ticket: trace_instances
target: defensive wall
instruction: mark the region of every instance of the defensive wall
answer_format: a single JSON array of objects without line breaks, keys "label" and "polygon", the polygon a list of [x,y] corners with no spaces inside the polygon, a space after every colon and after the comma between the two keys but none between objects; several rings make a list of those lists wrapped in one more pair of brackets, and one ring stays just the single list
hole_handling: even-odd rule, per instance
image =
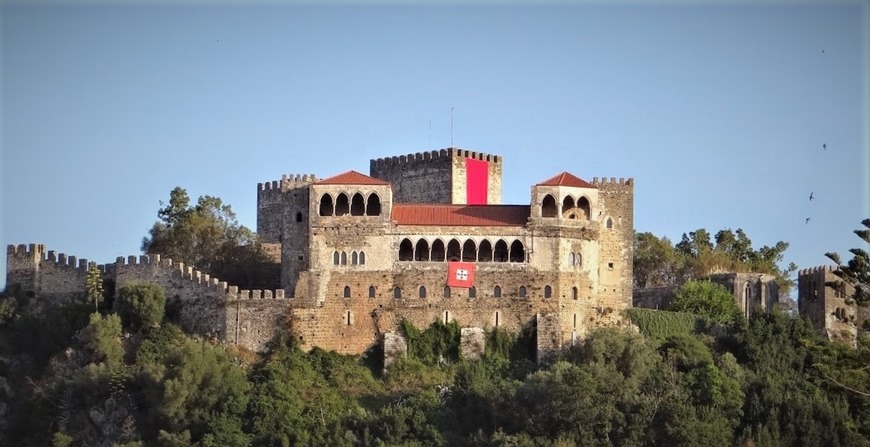
[{"label": "defensive wall", "polygon": [[[284,298],[284,290],[241,290],[207,274],[158,255],[149,255],[118,257],[115,263],[97,266],[105,280],[115,284],[116,291],[128,283],[143,281],[158,284],[165,289],[168,309],[176,311],[179,324],[187,331],[218,340],[234,343],[253,350],[260,350],[283,328],[282,319],[288,315],[289,301]],[[58,302],[84,298],[88,266],[88,260],[46,250],[43,244],[7,245],[7,285],[19,284],[23,291],[41,299]]]}]

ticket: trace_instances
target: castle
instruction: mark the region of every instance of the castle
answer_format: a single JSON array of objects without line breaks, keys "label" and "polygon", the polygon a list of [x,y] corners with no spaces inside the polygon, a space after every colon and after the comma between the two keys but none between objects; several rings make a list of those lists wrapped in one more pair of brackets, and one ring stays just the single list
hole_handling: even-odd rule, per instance
[{"label": "castle", "polygon": [[[633,179],[596,178],[588,182],[565,171],[531,186],[529,205],[501,205],[502,161],[499,156],[449,147],[442,150],[371,160],[369,176],[353,170],[320,180],[313,175],[286,176],[257,186],[257,232],[269,252],[281,266],[280,290],[244,291],[160,256],[131,256],[100,267],[105,279],[118,287],[129,281],[150,281],[162,285],[182,326],[190,331],[260,351],[280,331],[289,331],[305,346],[358,354],[395,333],[402,318],[422,328],[436,321],[459,323],[470,337],[480,337],[481,329],[498,328],[516,332],[529,325],[536,327],[539,359],[574,343],[595,328],[622,324],[621,310],[632,307],[633,210]],[[7,284],[18,284],[35,295],[68,299],[84,291],[87,262],[34,245],[7,247]]]},{"label": "castle", "polygon": [[857,347],[857,339],[859,334],[868,332],[865,322],[868,321],[868,308],[856,305],[852,298],[855,290],[853,285],[845,282],[836,275],[832,266],[819,266],[798,271],[798,305],[800,315],[807,317],[815,329],[824,337],[853,347]]}]

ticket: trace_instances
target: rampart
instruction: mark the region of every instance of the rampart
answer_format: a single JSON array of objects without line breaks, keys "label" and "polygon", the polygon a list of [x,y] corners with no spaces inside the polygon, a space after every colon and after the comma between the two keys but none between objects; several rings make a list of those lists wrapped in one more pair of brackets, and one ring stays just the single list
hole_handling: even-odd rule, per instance
[{"label": "rampart", "polygon": [[[277,333],[290,305],[290,300],[285,299],[284,290],[241,290],[207,274],[158,255],[118,257],[114,264],[97,265],[105,280],[113,282],[118,290],[125,285],[136,282],[156,283],[164,288],[167,296],[167,308],[185,330],[224,342],[231,342],[253,350],[262,350],[267,342]],[[66,301],[84,298],[88,266],[88,260],[46,250],[43,244],[7,246],[7,286],[17,284],[26,292],[38,298],[50,301]]]}]

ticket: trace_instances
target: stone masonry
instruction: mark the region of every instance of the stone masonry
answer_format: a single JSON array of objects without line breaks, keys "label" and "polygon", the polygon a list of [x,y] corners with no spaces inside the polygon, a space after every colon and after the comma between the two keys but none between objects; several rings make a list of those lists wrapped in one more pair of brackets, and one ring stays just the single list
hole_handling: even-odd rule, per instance
[{"label": "stone masonry", "polygon": [[852,299],[854,292],[853,286],[843,281],[834,274],[834,268],[830,266],[819,266],[798,271],[798,306],[800,315],[807,317],[818,332],[828,339],[856,347],[858,333],[866,332],[865,323],[867,319],[867,308],[856,305]]},{"label": "stone masonry", "polygon": [[[541,360],[573,344],[597,327],[623,325],[621,310],[632,306],[633,179],[594,178],[590,183],[566,172],[531,186],[529,204],[501,205],[502,161],[498,156],[453,148],[370,161],[370,176],[353,171],[322,179],[309,174],[288,176],[257,185],[257,232],[281,267],[281,289],[272,291],[244,291],[160,256],[127,257],[100,267],[105,279],[119,286],[132,281],[148,281],[163,285],[186,330],[260,351],[274,335],[287,331],[307,349],[315,347],[358,355],[380,342],[390,341],[390,352],[400,353],[398,330],[402,318],[423,329],[435,321],[457,322],[470,333],[469,346],[476,346],[480,331],[496,327],[515,332],[530,324],[536,324]],[[39,244],[7,249],[7,284],[16,284],[36,295],[69,300],[84,293],[87,261],[49,251]],[[487,163],[487,205],[465,205],[465,162],[468,158]],[[450,261],[463,261],[473,264],[474,287],[446,287]]]}]

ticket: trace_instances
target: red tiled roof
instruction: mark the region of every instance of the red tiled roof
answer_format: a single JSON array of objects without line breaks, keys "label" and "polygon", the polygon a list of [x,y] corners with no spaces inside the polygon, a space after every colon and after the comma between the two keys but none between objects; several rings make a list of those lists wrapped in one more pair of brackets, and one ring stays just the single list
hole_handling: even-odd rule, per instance
[{"label": "red tiled roof", "polygon": [[538,184],[538,186],[563,186],[589,188],[595,188],[597,187],[567,172],[563,172],[555,176]]},{"label": "red tiled roof", "polygon": [[318,181],[314,184],[329,185],[389,185],[389,182],[368,176],[352,170],[341,174]]},{"label": "red tiled roof", "polygon": [[393,204],[391,218],[399,225],[467,226],[525,226],[530,215],[530,206],[526,205],[462,205],[440,204]]}]

